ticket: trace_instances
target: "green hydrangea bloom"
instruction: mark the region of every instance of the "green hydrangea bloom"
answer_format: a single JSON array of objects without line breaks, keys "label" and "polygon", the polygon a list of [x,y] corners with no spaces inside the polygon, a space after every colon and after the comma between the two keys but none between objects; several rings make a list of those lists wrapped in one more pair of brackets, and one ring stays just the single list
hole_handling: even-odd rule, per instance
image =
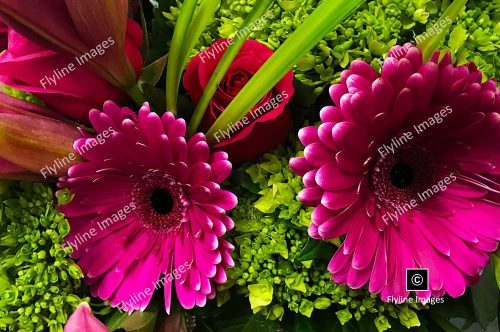
[{"label": "green hydrangea bloom", "polygon": [[[380,332],[390,328],[388,317],[398,318],[403,326],[415,326],[419,324],[418,317],[413,309],[422,309],[422,305],[396,305],[382,302],[376,295],[371,294],[365,289],[353,290],[346,286],[333,283],[327,268],[328,256],[324,259],[311,257],[304,260],[302,252],[310,240],[307,233],[307,227],[310,222],[312,208],[307,208],[297,201],[297,194],[303,188],[301,178],[293,174],[287,164],[291,157],[302,154],[303,147],[295,139],[290,143],[293,147],[280,147],[273,153],[266,154],[262,160],[248,167],[243,168],[252,182],[258,187],[253,193],[238,186],[232,187],[239,199],[239,204],[232,213],[236,229],[230,233],[237,248],[233,254],[235,259],[235,267],[228,271],[228,284],[221,286],[218,293],[218,304],[222,305],[229,297],[229,288],[235,286],[238,293],[248,296],[251,308],[254,313],[261,313],[269,319],[282,319],[285,308],[308,317],[316,310],[332,310],[332,317],[336,316],[343,325],[352,319],[359,321],[366,314],[377,314],[374,324]],[[330,256],[336,250],[335,246],[331,245],[331,249]]]},{"label": "green hydrangea bloom", "polygon": [[454,58],[458,64],[463,64],[472,61],[483,71],[483,79],[494,77],[500,77],[500,66],[498,63],[498,54],[500,50],[500,1],[473,1],[468,3],[469,9],[461,12],[458,20],[451,30],[445,41],[445,45],[451,50]]},{"label": "green hydrangea bloom", "polygon": [[[447,0],[373,0],[365,3],[350,17],[332,31],[310,52],[295,67],[295,77],[310,88],[317,96],[326,87],[339,81],[340,73],[355,59],[361,59],[370,63],[379,70],[382,59],[393,45],[414,42],[414,36],[433,26],[451,2]],[[500,45],[499,41],[500,23],[498,18],[500,2],[488,0],[471,0],[449,31],[461,26],[465,31],[455,31],[465,39],[459,46],[448,33],[443,46],[451,49],[459,64],[474,61],[488,77],[499,76],[500,66],[496,60]],[[267,25],[254,31],[249,37],[267,45],[273,50],[277,49],[319,4],[319,0],[280,0],[270,9],[275,18]],[[241,27],[244,18],[250,11],[257,0],[222,0],[220,9],[217,13],[214,21],[203,35],[197,50],[204,49],[209,46],[218,38],[229,38]],[[175,24],[182,1],[177,1],[178,5],[165,15],[171,27]]]},{"label": "green hydrangea bloom", "polygon": [[70,259],[61,245],[65,236],[69,233],[69,224],[64,215],[58,212],[53,202],[54,195],[50,187],[41,184],[2,182],[0,195],[0,330],[7,331],[24,332],[43,331],[58,332],[63,330],[63,324],[81,301],[90,301],[87,297],[82,298],[83,290],[81,281],[83,274],[79,267]]}]

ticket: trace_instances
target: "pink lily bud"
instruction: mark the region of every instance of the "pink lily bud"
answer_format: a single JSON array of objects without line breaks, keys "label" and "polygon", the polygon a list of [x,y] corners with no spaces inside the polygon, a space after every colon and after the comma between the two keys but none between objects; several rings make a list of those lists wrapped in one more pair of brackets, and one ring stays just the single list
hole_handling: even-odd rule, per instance
[{"label": "pink lily bud", "polygon": [[0,157],[0,179],[18,180],[29,181],[38,181],[43,180],[43,176],[33,173],[23,168],[11,163],[8,161]]},{"label": "pink lily bud", "polygon": [[110,332],[110,330],[92,314],[90,306],[85,302],[81,302],[72,315],[69,318],[64,328],[64,332]]},{"label": "pink lily bud", "polygon": [[16,114],[0,113],[0,157],[12,164],[32,172],[40,174],[45,178],[50,177],[58,177],[66,174],[68,169],[80,160],[79,156],[73,151],[73,142],[82,136],[76,126],[61,121],[39,116],[22,115]]}]

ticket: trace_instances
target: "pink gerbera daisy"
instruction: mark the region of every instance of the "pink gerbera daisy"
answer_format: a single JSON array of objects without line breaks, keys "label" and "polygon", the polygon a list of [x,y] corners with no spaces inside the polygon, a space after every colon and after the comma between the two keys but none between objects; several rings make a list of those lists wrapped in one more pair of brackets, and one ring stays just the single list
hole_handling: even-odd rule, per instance
[{"label": "pink gerbera daisy", "polygon": [[203,134],[195,134],[186,143],[185,136],[186,127],[183,119],[175,119],[171,113],[165,113],[161,118],[145,103],[137,115],[128,108],[120,108],[112,102],[106,102],[103,112],[92,110],[88,116],[97,134],[77,140],[73,146],[85,161],[70,168],[67,177],[61,179],[59,186],[70,190],[74,197],[70,203],[61,207],[71,225],[71,232],[66,242],[84,273],[93,295],[109,300],[111,304],[129,312],[137,309],[145,310],[155,290],[164,287],[166,311],[170,310],[173,282],[178,300],[185,309],[205,305],[206,299],[215,297],[215,284],[226,282],[225,268],[234,266],[230,254],[234,246],[221,238],[234,223],[225,213],[237,205],[236,196],[220,188],[219,184],[230,174],[231,166],[224,151],[211,154]]},{"label": "pink gerbera daisy", "polygon": [[321,109],[321,126],[303,128],[298,135],[305,146],[304,157],[291,159],[290,165],[293,171],[303,177],[305,188],[299,195],[302,202],[315,207],[309,232],[311,237],[318,239],[344,238],[343,243],[330,262],[328,268],[335,282],[358,288],[368,283],[370,292],[381,293],[383,299],[401,302],[409,296],[406,280],[406,268],[425,268],[429,270],[429,286],[421,285],[417,296],[427,299],[447,293],[454,297],[462,296],[466,287],[475,283],[489,259],[488,253],[496,250],[500,236],[500,154],[498,149],[500,141],[500,94],[493,80],[481,83],[482,75],[474,64],[453,67],[449,53],[439,62],[439,53],[435,54],[429,63],[423,63],[421,51],[415,47],[397,47],[391,50],[380,75],[365,62],[356,60],[341,76],[341,83],[331,87],[330,95],[335,105]]}]

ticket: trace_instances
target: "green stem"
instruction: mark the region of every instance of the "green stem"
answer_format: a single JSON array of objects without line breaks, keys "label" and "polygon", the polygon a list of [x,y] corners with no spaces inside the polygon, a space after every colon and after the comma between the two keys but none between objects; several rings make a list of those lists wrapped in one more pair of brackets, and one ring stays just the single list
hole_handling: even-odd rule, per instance
[{"label": "green stem", "polygon": [[166,92],[167,110],[177,116],[177,102],[178,88],[177,79],[179,75],[181,61],[180,56],[182,51],[184,39],[190,25],[197,5],[197,0],[186,0],[183,4],[175,27],[171,43],[167,67],[166,80]]},{"label": "green stem", "polygon": [[127,90],[128,95],[131,97],[138,106],[142,106],[142,105],[146,100],[142,93],[137,84]]},{"label": "green stem", "polygon": [[202,0],[200,5],[195,15],[193,20],[194,24],[191,24],[185,37],[182,49],[180,55],[179,59],[180,63],[180,69],[178,73],[177,86],[179,86],[181,81],[182,73],[188,62],[191,53],[194,47],[198,41],[208,25],[215,15],[215,11],[220,5],[220,0]]},{"label": "green stem", "polygon": [[244,43],[252,31],[250,27],[256,20],[262,17],[274,1],[275,0],[261,0],[254,6],[252,10],[246,18],[242,26],[233,38],[223,56],[218,64],[204,90],[201,98],[190,121],[188,129],[188,136],[193,135],[197,130],[200,123],[203,118],[208,106],[214,95],[219,85],[233,61],[235,59]]},{"label": "green stem", "polygon": [[297,62],[323,38],[355,10],[358,6],[366,0],[330,0],[322,2],[296,30],[264,64],[232,101],[208,131],[207,136],[207,141],[211,144],[216,144],[216,140],[214,134],[219,130],[226,128],[228,124],[239,122],[258,101],[276,85]]}]

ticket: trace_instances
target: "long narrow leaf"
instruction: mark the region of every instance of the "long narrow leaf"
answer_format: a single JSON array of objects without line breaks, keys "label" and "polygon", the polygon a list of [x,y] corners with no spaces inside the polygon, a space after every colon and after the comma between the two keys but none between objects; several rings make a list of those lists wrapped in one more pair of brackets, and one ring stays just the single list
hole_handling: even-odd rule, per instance
[{"label": "long narrow leaf", "polygon": [[360,5],[364,0],[329,0],[321,3],[314,11],[281,46],[274,54],[260,69],[244,87],[225,110],[219,117],[207,133],[207,139],[211,144],[215,143],[214,133],[231,123],[235,123],[244,117],[248,112],[267,92],[271,90],[294,65],[326,35],[331,31]]},{"label": "long narrow leaf", "polygon": [[[452,24],[460,12],[464,7],[467,1],[468,0],[455,0],[446,10],[440,18],[435,24],[439,24],[441,29],[439,33],[430,36],[429,37],[427,31],[415,38],[417,42],[417,47],[421,50],[424,61],[428,61],[431,57],[435,50],[437,50],[441,41],[449,30]],[[441,24],[444,23],[444,26]]]},{"label": "long narrow leaf", "polygon": [[175,27],[171,43],[167,67],[166,90],[167,107],[170,112],[177,114],[177,104],[178,84],[176,84],[180,68],[180,57],[182,50],[185,36],[193,17],[197,4],[197,0],[186,0],[183,4]]},{"label": "long narrow leaf", "polygon": [[198,9],[190,26],[186,36],[185,35],[183,46],[179,58],[180,64],[180,68],[178,72],[177,83],[176,87],[179,87],[183,71],[187,63],[188,63],[189,57],[194,47],[207,26],[213,18],[216,10],[220,5],[220,0],[203,0],[200,5]]},{"label": "long narrow leaf", "polygon": [[274,0],[260,0],[253,8],[246,18],[242,26],[234,36],[233,41],[228,47],[213,73],[206,87],[191,119],[188,130],[188,135],[193,135],[196,131],[206,111],[208,106],[216,91],[218,86],[224,77],[231,64],[238,54],[241,48],[251,32],[250,26],[258,19],[263,16]]}]

